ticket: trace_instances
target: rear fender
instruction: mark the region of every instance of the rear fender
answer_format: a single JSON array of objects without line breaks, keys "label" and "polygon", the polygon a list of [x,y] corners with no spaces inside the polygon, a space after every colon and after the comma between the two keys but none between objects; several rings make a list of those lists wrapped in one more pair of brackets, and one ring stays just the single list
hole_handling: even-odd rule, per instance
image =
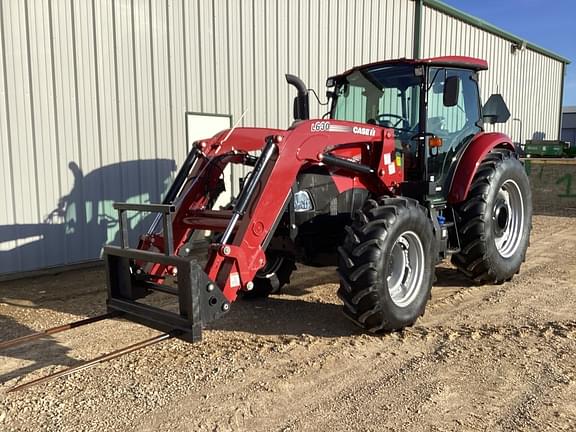
[{"label": "rear fender", "polygon": [[506,148],[515,151],[514,147],[511,143],[511,138],[502,133],[494,132],[489,133],[483,132],[475,137],[466,148],[457,166],[453,177],[448,196],[448,202],[452,204],[458,203],[464,201],[468,194],[473,179],[477,171],[478,166],[489,152],[495,148]]}]

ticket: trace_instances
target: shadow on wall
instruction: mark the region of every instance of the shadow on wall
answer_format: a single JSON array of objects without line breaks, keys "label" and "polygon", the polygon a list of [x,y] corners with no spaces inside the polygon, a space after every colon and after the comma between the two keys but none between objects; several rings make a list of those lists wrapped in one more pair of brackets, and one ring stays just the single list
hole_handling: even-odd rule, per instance
[{"label": "shadow on wall", "polygon": [[[98,259],[103,245],[107,243],[118,243],[118,225],[117,214],[112,205],[115,202],[160,203],[164,192],[171,182],[171,176],[176,168],[175,161],[166,159],[153,159],[122,162],[101,167],[85,175],[76,162],[69,162],[69,168],[74,178],[74,184],[70,193],[60,198],[55,209],[46,216],[42,223],[34,224],[21,224],[0,226],[0,274],[25,271]],[[155,215],[143,215],[128,213],[131,231],[131,245],[135,242],[140,234],[149,226]]]},{"label": "shadow on wall", "polygon": [[[171,182],[172,174],[176,168],[174,160],[155,159],[124,162],[101,167],[85,175],[76,162],[69,162],[69,168],[74,180],[72,191],[58,200],[54,209],[44,219],[42,223],[9,225],[0,226],[0,274],[31,270],[57,265],[96,259],[100,256],[101,247],[106,243],[118,243],[118,225],[117,214],[112,205],[116,201],[159,203]],[[52,277],[32,278],[0,283],[0,302],[14,312],[16,316],[0,314],[0,341],[33,333],[32,329],[20,322],[18,315],[29,316],[37,309],[48,309],[80,316],[92,316],[104,312],[105,298],[103,273],[101,269],[88,269],[81,272],[69,272],[56,278]],[[74,366],[79,361],[68,355],[69,349],[49,336],[33,344],[9,349],[0,354],[9,358],[25,360],[24,364],[10,360],[0,367],[0,386],[14,378],[53,364]],[[151,224],[154,215],[129,214],[132,245],[140,234]]]}]

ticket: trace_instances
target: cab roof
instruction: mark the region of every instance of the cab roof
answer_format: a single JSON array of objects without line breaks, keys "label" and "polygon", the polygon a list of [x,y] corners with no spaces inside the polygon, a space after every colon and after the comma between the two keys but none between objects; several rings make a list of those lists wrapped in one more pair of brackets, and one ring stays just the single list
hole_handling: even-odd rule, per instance
[{"label": "cab roof", "polygon": [[368,67],[392,65],[396,64],[419,65],[435,66],[454,67],[468,69],[477,71],[488,69],[488,63],[484,60],[476,58],[464,56],[444,56],[422,59],[411,59],[405,58],[381,61],[359,66],[352,68],[340,75],[346,75],[354,71],[362,70]]}]

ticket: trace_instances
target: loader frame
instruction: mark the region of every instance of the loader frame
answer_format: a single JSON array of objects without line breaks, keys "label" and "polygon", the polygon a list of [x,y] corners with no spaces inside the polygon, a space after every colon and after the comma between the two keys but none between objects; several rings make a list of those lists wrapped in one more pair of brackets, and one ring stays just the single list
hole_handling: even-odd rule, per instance
[{"label": "loader frame", "polygon": [[[175,199],[174,204],[154,205],[115,204],[121,223],[122,247],[105,246],[104,253],[108,276],[108,309],[160,330],[178,329],[185,340],[199,340],[202,326],[226,313],[240,290],[250,290],[255,274],[266,262],[265,249],[291,197],[292,187],[298,174],[303,167],[320,164],[328,167],[332,173],[350,179],[350,187],[368,189],[379,194],[394,194],[403,177],[402,172],[384,161],[397,161],[391,131],[379,127],[361,128],[354,122],[309,120],[299,122],[287,131],[253,128],[234,130],[230,135],[220,134],[209,140],[196,143],[189,162],[184,165],[168,194],[169,199]],[[218,191],[220,176],[226,165],[233,162],[243,162],[253,166],[253,173],[247,180],[232,210],[214,210],[210,208],[216,197],[206,191]],[[149,233],[142,237],[137,248],[130,248],[127,243],[128,231],[126,215],[128,211],[159,212],[164,223],[156,222]],[[207,264],[203,270],[189,254],[191,244],[186,244],[194,230],[209,230],[222,233],[218,243],[210,244]],[[177,295],[179,299],[179,312],[174,314],[137,301],[152,290]],[[177,276],[177,288],[167,288],[163,282],[165,274]],[[261,149],[261,154],[257,159],[249,153]]]}]

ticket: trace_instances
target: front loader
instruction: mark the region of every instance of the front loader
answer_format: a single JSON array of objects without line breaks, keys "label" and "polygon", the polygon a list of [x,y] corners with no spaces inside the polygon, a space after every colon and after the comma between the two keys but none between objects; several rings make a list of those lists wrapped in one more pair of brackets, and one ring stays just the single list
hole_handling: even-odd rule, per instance
[{"label": "front loader", "polygon": [[[443,57],[430,59],[385,61],[357,67],[327,80],[331,102],[329,114],[320,119],[309,119],[308,90],[301,80],[288,74],[286,79],[299,91],[294,103],[294,122],[288,129],[236,128],[196,142],[161,205],[115,203],[121,222],[121,245],[104,247],[108,279],[108,311],[193,342],[200,338],[202,326],[226,313],[238,296],[256,297],[278,292],[288,282],[297,262],[315,266],[338,266],[341,298],[346,316],[369,332],[392,331],[411,325],[423,314],[433,283],[435,265],[449,255],[457,268],[477,282],[502,283],[517,273],[525,257],[531,226],[531,196],[528,180],[509,137],[484,131],[484,122],[504,122],[509,114],[505,106],[492,103],[482,111],[478,88],[478,72],[487,68],[487,62],[469,57]],[[248,166],[251,171],[241,182],[241,192],[223,209],[213,208],[224,187],[223,172],[231,164]],[[158,217],[135,249],[128,246],[127,211],[156,212]],[[206,264],[202,268],[191,255],[193,233],[206,230],[212,233]],[[163,310],[141,301],[155,290],[178,296],[179,313]]]}]

